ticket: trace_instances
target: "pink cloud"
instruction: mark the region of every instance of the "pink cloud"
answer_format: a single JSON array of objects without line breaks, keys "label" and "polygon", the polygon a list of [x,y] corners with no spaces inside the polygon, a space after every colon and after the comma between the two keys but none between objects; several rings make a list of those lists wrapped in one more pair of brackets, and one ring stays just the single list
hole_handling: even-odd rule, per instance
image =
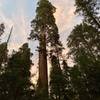
[{"label": "pink cloud", "polygon": [[57,9],[55,14],[56,22],[59,28],[60,33],[62,33],[67,29],[72,26],[73,21],[75,17],[74,13],[75,9],[74,4],[74,0],[71,0],[69,3],[69,0],[51,0],[51,1]]},{"label": "pink cloud", "polygon": [[17,7],[16,11],[11,14],[11,18],[10,16],[9,18],[5,12],[3,12],[3,6],[5,5],[4,2],[6,0],[0,0],[0,23],[3,22],[5,23],[6,27],[5,34],[3,40],[4,42],[5,40],[8,36],[8,34],[10,30],[10,29],[13,25],[14,29],[13,27],[13,33],[10,40],[9,47],[10,50],[14,49],[18,49],[18,47],[27,41],[27,37],[29,30],[28,30],[29,28],[28,21],[26,17],[25,18],[26,14],[25,16],[26,12],[25,14],[25,8],[24,10],[25,6],[25,0],[20,0],[22,1],[18,0],[14,2],[16,2],[15,5],[16,7],[17,5]]},{"label": "pink cloud", "polygon": [[70,0],[50,0],[52,4],[56,7],[56,13],[54,14],[55,16],[57,25],[59,29],[59,33],[61,37],[62,38],[60,38],[64,45],[65,47],[66,45],[66,40],[71,31],[76,24],[80,23],[80,18],[79,18],[74,14],[75,10],[75,5],[74,7],[75,1],[73,0],[68,1]]}]

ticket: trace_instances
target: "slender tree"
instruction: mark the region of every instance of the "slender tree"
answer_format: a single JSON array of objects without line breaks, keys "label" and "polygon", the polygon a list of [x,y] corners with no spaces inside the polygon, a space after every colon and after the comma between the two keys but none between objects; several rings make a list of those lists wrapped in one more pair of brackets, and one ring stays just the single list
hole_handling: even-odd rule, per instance
[{"label": "slender tree", "polygon": [[[5,42],[1,43],[0,44],[0,72],[1,74],[4,70],[7,62],[7,43]],[[0,25],[0,38],[4,33],[5,27],[3,23],[1,24]],[[0,39],[1,41],[1,37]]]},{"label": "slender tree", "polygon": [[78,13],[82,15],[83,16],[84,16],[86,22],[90,23],[90,24],[95,26],[93,27],[100,28],[100,17],[99,19],[100,15],[99,16],[100,8],[100,1],[98,0],[75,0],[76,8],[76,13]]},{"label": "slender tree", "polygon": [[51,100],[63,100],[65,96],[65,89],[66,85],[64,76],[62,72],[59,60],[56,56],[52,55],[51,60],[51,65],[52,67],[50,73],[50,94]]}]

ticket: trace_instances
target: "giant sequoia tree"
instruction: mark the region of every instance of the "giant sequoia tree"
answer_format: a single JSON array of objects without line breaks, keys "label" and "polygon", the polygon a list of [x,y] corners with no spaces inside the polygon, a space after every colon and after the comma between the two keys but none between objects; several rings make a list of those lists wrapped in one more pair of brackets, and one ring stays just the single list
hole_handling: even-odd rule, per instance
[{"label": "giant sequoia tree", "polygon": [[35,39],[39,41],[39,84],[38,82],[39,91],[40,91],[46,95],[44,96],[48,95],[48,79],[47,64],[47,48],[45,48],[49,45],[51,47],[55,47],[55,46],[60,44],[59,41],[58,29],[55,23],[55,19],[53,14],[54,14],[56,9],[55,8],[48,0],[39,0],[37,6],[38,4],[36,11],[36,15],[35,19],[31,22],[32,30],[30,36],[31,39]]}]

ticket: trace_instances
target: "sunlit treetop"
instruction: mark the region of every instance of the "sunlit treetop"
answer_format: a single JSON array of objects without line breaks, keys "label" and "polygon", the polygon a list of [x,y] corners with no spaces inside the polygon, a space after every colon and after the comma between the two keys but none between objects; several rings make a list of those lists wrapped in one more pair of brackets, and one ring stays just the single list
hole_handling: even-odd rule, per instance
[{"label": "sunlit treetop", "polygon": [[37,4],[36,15],[35,19],[31,21],[33,22],[31,22],[32,30],[30,35],[30,39],[35,39],[39,40],[40,38],[40,36],[41,32],[42,32],[46,34],[46,39],[48,43],[51,43],[51,45],[59,44],[59,38],[58,29],[55,22],[54,13],[56,12],[56,8],[47,0],[39,0]]}]

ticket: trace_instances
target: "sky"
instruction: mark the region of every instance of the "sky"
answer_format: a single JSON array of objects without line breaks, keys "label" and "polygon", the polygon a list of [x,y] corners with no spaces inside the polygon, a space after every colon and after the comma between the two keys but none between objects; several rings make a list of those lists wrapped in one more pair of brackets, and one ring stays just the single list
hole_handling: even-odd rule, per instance
[{"label": "sky", "polygon": [[[13,29],[13,33],[10,40],[9,47],[11,50],[14,49],[18,48],[19,46],[27,41],[27,36],[28,38],[31,29],[30,24],[31,20],[35,17],[36,4],[38,4],[35,2],[39,0],[0,0],[0,23],[3,22],[4,22],[6,26],[6,30],[5,34],[6,33],[3,38],[4,42],[6,37],[7,38],[9,32],[11,27],[13,26],[14,27]],[[74,0],[50,0],[50,1],[57,9],[55,15],[56,20],[56,24],[57,24],[59,29],[59,33],[61,37],[62,42],[65,43],[66,39],[73,27],[73,26],[79,22],[80,22],[80,18],[79,17],[74,15],[75,8],[74,4]]]},{"label": "sky", "polygon": [[[9,43],[9,48],[11,52],[14,49],[18,49],[23,43],[27,42],[27,38],[29,35],[31,29],[30,25],[31,20],[34,19],[35,15],[36,5],[38,0],[0,0],[0,23],[4,23],[6,27],[5,33],[3,37],[2,41],[6,41],[9,34],[9,32],[12,26],[13,26],[13,30]],[[56,19],[56,23],[59,29],[59,33],[61,37],[62,38],[60,38],[63,44],[66,45],[66,40],[71,31],[75,25],[81,22],[81,18],[77,15],[74,15],[75,8],[74,4],[74,0],[49,0],[57,9],[56,8],[56,13],[54,15]],[[30,47],[31,47],[33,52],[35,52],[36,46],[36,42],[30,41]],[[37,53],[33,53],[36,55],[37,55]],[[36,61],[36,56],[35,59]]]},{"label": "sky", "polygon": [[34,18],[35,14],[36,4],[36,0],[0,0],[0,24],[1,22],[5,23],[6,27],[6,31],[4,37],[4,42],[6,37],[7,38],[8,35],[11,27],[13,26],[13,33],[10,40],[9,47],[11,50],[14,49],[18,48],[19,46],[27,41],[28,34],[30,33],[30,23],[33,18]]}]

